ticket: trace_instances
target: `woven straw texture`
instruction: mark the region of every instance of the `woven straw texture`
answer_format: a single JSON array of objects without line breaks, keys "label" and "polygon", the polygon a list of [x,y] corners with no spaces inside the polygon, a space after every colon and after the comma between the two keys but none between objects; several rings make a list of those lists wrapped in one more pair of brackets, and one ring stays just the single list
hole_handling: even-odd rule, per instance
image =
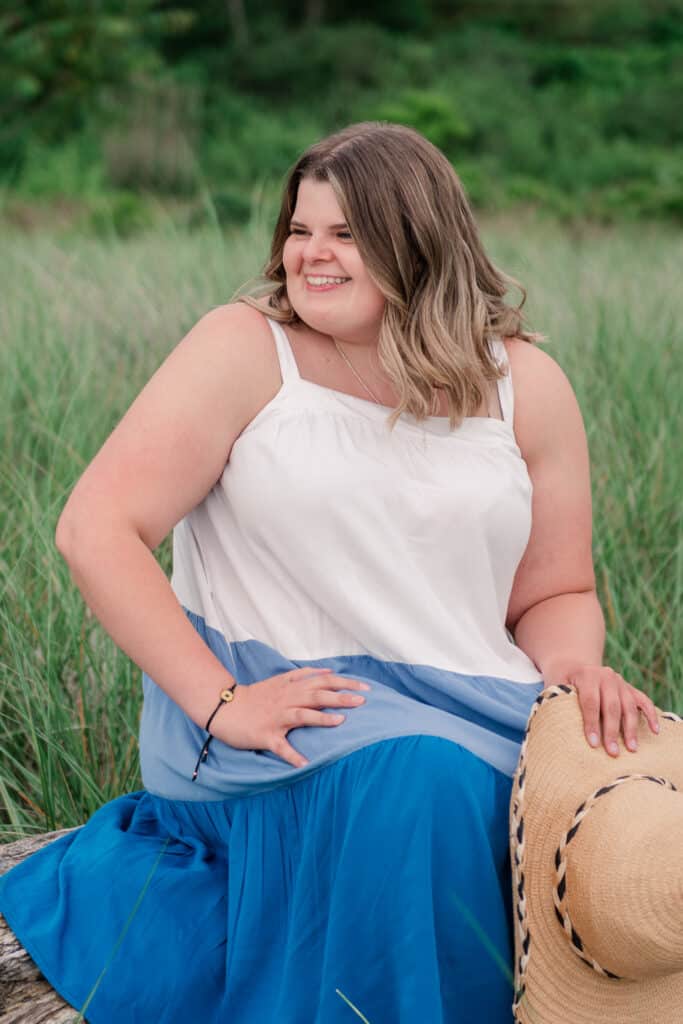
[{"label": "woven straw texture", "polygon": [[643,717],[639,724],[637,753],[628,752],[620,740],[620,757],[612,759],[602,748],[592,749],[585,739],[579,702],[574,688],[558,686],[544,689],[533,708],[514,781],[510,809],[510,837],[515,915],[515,1022],[527,1024],[683,1024],[683,719],[659,711],[660,735],[653,735]]}]

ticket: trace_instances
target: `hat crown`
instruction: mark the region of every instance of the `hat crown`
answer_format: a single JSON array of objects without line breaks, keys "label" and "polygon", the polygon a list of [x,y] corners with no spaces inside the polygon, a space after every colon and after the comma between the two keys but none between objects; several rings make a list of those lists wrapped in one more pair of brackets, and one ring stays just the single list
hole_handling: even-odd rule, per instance
[{"label": "hat crown", "polygon": [[603,788],[587,809],[566,849],[566,883],[565,906],[576,934],[580,937],[584,956],[591,957],[605,970],[621,978],[639,980],[683,971],[683,794],[662,781],[634,774]]},{"label": "hat crown", "polygon": [[[681,823],[683,795],[683,718],[657,709],[661,733],[655,737],[642,716],[637,724],[638,753],[622,752],[616,759],[587,743],[579,701],[573,686],[550,686],[540,694],[530,716],[511,795],[510,832],[515,923],[515,989],[513,1012],[516,1024],[594,1024],[628,1020],[629,1024],[672,1024],[683,1004],[683,833]],[[635,776],[651,777],[649,781],[634,781]],[[582,949],[572,941],[577,936]]]}]

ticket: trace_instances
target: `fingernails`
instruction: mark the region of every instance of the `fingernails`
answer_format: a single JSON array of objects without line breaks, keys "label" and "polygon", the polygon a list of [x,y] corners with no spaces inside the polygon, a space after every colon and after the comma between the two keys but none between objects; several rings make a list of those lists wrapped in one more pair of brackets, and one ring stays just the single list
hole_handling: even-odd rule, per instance
[{"label": "fingernails", "polygon": [[637,742],[633,739],[629,739],[627,743],[628,749],[634,752],[637,750]]},{"label": "fingernails", "polygon": [[589,742],[592,747],[597,747],[599,744],[599,736],[595,733],[591,733],[588,738]]},{"label": "fingernails", "polygon": [[654,730],[657,735],[660,731],[660,727],[659,722],[656,722],[654,726]]},{"label": "fingernails", "polygon": [[608,749],[611,754],[618,754],[619,752],[618,744],[616,742],[612,742],[608,744]]},{"label": "fingernails", "polygon": [[370,690],[371,687],[368,684],[364,683],[360,683],[360,688],[366,690]]}]

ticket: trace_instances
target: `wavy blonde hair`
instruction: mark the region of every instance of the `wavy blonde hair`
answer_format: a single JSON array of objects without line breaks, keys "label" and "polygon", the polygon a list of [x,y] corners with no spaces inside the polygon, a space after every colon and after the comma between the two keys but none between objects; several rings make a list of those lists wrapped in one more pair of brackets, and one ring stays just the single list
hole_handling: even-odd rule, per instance
[{"label": "wavy blonde hair", "polygon": [[[282,255],[302,178],[328,182],[332,186],[367,271],[387,300],[377,342],[379,362],[400,399],[389,419],[391,429],[404,411],[421,420],[430,415],[438,388],[447,395],[451,429],[481,406],[489,383],[506,375],[487,347],[490,336],[515,337],[531,343],[543,340],[543,336],[524,330],[522,310],[527,293],[521,284],[494,266],[484,251],[462,183],[445,155],[418,132],[404,125],[379,121],[353,124],[308,147],[287,175],[269,259],[262,272],[265,281],[247,282],[245,294],[236,293],[236,301],[243,301],[276,320],[294,326],[303,323],[288,300]],[[519,306],[506,305],[504,297],[511,285],[523,293]]]}]

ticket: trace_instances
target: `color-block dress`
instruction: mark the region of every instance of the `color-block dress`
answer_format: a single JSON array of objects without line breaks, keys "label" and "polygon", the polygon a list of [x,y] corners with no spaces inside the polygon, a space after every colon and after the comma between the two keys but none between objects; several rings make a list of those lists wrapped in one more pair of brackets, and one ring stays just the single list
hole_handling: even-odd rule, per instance
[{"label": "color-block dress", "polygon": [[[392,434],[386,426],[388,408],[301,379],[285,331],[269,319],[280,362],[283,386],[239,436],[220,480],[174,530],[172,587],[193,626],[238,682],[246,685],[300,666],[319,665],[370,683],[365,705],[346,709],[343,725],[294,728],[287,738],[311,763],[298,770],[270,752],[238,750],[215,739],[194,783],[190,777],[206,734],[145,674],[140,740],[143,789],[107,803],[84,825],[12,869],[0,882],[0,911],[53,986],[93,1024],[397,1024],[510,1024],[512,996],[511,900],[508,855],[508,807],[512,776],[529,711],[543,684],[537,668],[506,631],[505,616],[514,575],[529,538],[532,486],[512,430],[513,394],[510,373],[498,384],[504,419],[469,417],[453,432],[442,416],[420,422],[404,413]],[[494,353],[507,366],[504,344],[494,337]]]}]

